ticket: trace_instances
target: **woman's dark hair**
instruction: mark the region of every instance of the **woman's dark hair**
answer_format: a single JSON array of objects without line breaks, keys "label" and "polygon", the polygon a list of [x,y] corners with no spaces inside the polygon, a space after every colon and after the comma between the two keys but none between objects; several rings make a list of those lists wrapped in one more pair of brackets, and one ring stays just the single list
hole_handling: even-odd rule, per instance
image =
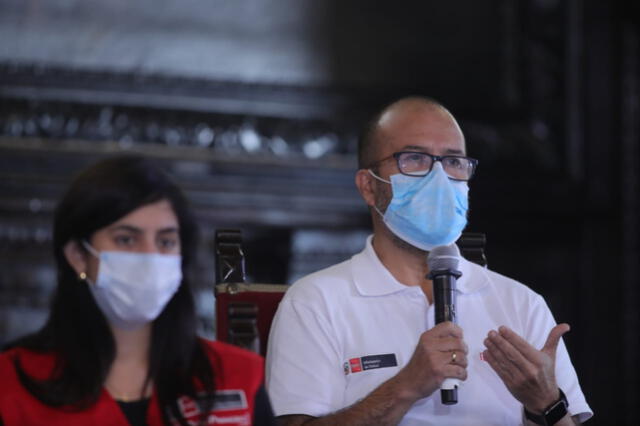
[{"label": "woman's dark hair", "polygon": [[[46,380],[37,380],[29,376],[16,359],[16,367],[23,386],[40,401],[51,406],[74,410],[81,410],[95,403],[99,398],[105,380],[115,356],[115,343],[107,322],[94,300],[86,284],[79,281],[76,273],[66,260],[63,247],[70,241],[90,241],[94,232],[109,225],[138,208],[162,200],[168,200],[177,216],[181,246],[183,280],[178,290],[152,326],[152,331],[148,378],[154,382],[165,422],[172,416],[182,424],[187,424],[178,407],[177,398],[186,394],[196,400],[195,377],[208,395],[214,395],[214,375],[204,345],[197,339],[195,310],[186,271],[194,255],[197,231],[185,198],[181,191],[155,163],[140,156],[118,156],[101,161],[83,171],[74,179],[55,211],[53,243],[58,284],[53,296],[50,315],[44,327],[38,332],[22,339],[12,346],[21,346],[34,351],[53,353],[57,360],[52,376]],[[202,400],[201,412],[207,414],[213,402],[211,398]]]}]

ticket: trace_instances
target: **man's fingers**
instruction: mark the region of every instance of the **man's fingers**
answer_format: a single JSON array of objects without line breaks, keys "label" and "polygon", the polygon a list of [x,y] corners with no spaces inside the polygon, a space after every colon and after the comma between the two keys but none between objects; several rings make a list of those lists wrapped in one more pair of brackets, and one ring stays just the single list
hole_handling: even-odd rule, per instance
[{"label": "man's fingers", "polygon": [[493,350],[489,348],[483,352],[483,358],[488,362],[490,366],[498,375],[501,379],[508,387],[513,383],[517,383],[523,379],[522,371],[510,361],[503,356],[501,352]]},{"label": "man's fingers", "polygon": [[461,328],[457,325],[449,321],[447,321],[438,324],[430,330],[428,332],[434,333],[436,337],[452,337],[463,338],[463,332]]},{"label": "man's fingers", "polygon": [[493,359],[505,368],[509,368],[524,369],[530,362],[515,348],[505,339],[494,331],[491,331],[488,337],[484,340],[484,344],[487,348],[487,350]]},{"label": "man's fingers", "polygon": [[483,352],[483,357],[489,364],[492,369],[496,372],[503,382],[507,383],[512,380],[512,374],[509,370],[505,368],[503,363],[498,360],[492,353],[489,349],[488,349]]},{"label": "man's fingers", "polygon": [[468,353],[468,347],[464,341],[458,338],[449,337],[445,337],[437,340],[437,342],[430,342],[429,344],[435,349],[441,352],[450,352],[455,351],[458,353]]},{"label": "man's fingers", "polygon": [[503,362],[508,362],[512,363],[520,369],[524,368],[529,361],[520,351],[517,347],[512,344],[510,340],[508,340],[498,333],[491,331],[488,337],[485,341],[485,345],[490,349],[493,355],[501,357]]},{"label": "man's fingers", "polygon": [[515,332],[509,328],[505,326],[501,326],[498,330],[499,335],[507,341],[516,349],[521,353],[524,358],[533,363],[539,362],[539,354],[538,350],[531,345],[525,340]]},{"label": "man's fingers", "polygon": [[[444,364],[447,364],[459,366],[465,368],[468,366],[468,359],[466,353],[459,351],[451,351],[449,352],[442,352],[439,358]],[[453,355],[455,352],[455,358]]]},{"label": "man's fingers", "polygon": [[541,350],[550,356],[551,358],[555,360],[555,356],[558,344],[560,339],[564,334],[570,330],[570,326],[566,323],[562,323],[555,326],[550,332],[547,339],[545,344]]},{"label": "man's fingers", "polygon": [[453,365],[449,364],[443,370],[444,374],[444,378],[453,378],[463,380],[463,381],[467,379],[467,373],[466,368],[457,365]]},{"label": "man's fingers", "polygon": [[505,338],[500,334],[490,330],[489,335],[486,340],[494,344],[498,350],[499,350],[503,353],[505,358],[516,365],[521,366],[530,361],[522,353],[519,348],[512,344],[512,341]]}]

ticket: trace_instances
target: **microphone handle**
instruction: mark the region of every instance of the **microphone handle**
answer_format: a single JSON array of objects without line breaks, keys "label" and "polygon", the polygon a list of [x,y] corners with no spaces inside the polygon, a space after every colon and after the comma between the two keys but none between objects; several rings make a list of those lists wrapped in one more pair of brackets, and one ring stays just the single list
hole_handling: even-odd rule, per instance
[{"label": "microphone handle", "polygon": [[[455,291],[457,278],[462,275],[459,271],[451,270],[440,270],[429,273],[429,277],[433,282],[433,290],[435,309],[435,324],[447,321],[457,323],[456,316],[456,306]],[[441,386],[441,398],[442,404],[447,405],[457,404],[458,400],[457,391],[460,383],[458,379],[450,378],[446,378]]]},{"label": "microphone handle", "polygon": [[451,273],[456,271],[445,270],[443,271],[436,271],[432,275],[434,293],[435,315],[435,323],[438,324],[442,322],[449,321],[457,323],[456,319],[455,302],[456,276]]}]

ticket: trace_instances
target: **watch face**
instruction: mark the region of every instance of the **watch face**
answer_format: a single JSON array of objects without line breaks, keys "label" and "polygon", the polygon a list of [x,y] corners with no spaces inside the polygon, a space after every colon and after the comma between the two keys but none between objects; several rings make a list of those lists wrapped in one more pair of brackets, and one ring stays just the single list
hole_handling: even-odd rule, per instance
[{"label": "watch face", "polygon": [[569,404],[563,391],[559,388],[560,399],[548,408],[542,415],[538,415],[531,413],[525,408],[524,412],[527,419],[535,423],[542,425],[554,425],[568,413],[568,408]]},{"label": "watch face", "polygon": [[565,399],[561,399],[557,402],[544,414],[545,422],[548,425],[552,425],[556,423],[561,419],[567,414],[567,405]]}]

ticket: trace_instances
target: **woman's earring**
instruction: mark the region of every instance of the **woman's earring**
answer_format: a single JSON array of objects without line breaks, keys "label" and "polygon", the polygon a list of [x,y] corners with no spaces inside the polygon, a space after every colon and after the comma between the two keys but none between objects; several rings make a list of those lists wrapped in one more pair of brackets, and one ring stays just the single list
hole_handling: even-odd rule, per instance
[{"label": "woman's earring", "polygon": [[79,279],[82,281],[85,281],[87,278],[87,276],[85,272],[81,272],[79,275]]}]

